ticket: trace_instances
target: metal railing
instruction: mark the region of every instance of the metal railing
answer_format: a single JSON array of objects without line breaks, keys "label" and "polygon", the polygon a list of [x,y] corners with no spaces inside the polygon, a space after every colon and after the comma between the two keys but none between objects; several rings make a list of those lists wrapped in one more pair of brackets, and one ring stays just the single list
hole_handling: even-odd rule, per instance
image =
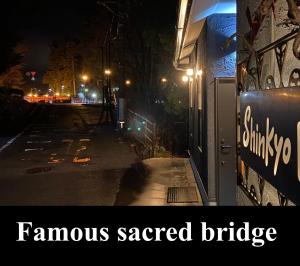
[{"label": "metal railing", "polygon": [[[239,64],[240,73],[240,80],[244,80],[244,82],[239,82],[239,89],[244,92],[252,90],[260,90],[280,88],[289,87],[300,86],[300,68],[298,67],[294,68],[291,72],[288,80],[287,86],[284,85],[284,77],[283,73],[285,69],[290,63],[286,58],[288,51],[288,44],[291,42],[292,47],[297,40],[300,36],[298,30],[293,30],[293,31],[274,42],[261,49],[250,54],[243,62]],[[268,52],[273,52],[275,56],[277,67],[279,71],[279,81],[278,86],[276,86],[275,77],[271,73],[266,77],[262,75],[264,60]],[[255,56],[256,64],[250,67],[250,63],[253,56]]]},{"label": "metal railing", "polygon": [[[288,53],[293,52],[295,59],[300,60],[295,55],[299,48],[299,40],[300,36],[298,28],[287,34],[281,38],[253,53],[249,53],[250,55],[238,66],[239,78],[238,76],[239,83],[238,84],[240,92],[256,91],[263,90],[270,90],[279,88],[294,87],[300,87],[300,69],[299,64],[292,68],[291,72],[286,73],[287,68],[289,72],[292,63],[290,59],[287,60]],[[263,205],[268,203],[263,201],[270,197],[267,195],[272,195],[271,198],[278,199],[278,205],[282,206],[286,206],[290,203],[289,199],[282,195],[280,191],[268,184],[265,179],[253,170],[249,164],[241,163],[243,171],[241,169],[239,184],[250,199],[258,205]],[[275,77],[271,72],[269,75],[263,74],[264,61],[266,56],[270,52],[274,54],[278,71],[277,77],[280,81],[275,83]],[[255,56],[255,64],[250,63],[253,56]],[[289,48],[293,46],[293,51]],[[285,75],[290,74],[289,77]]]},{"label": "metal railing", "polygon": [[142,115],[138,114],[131,110],[128,110],[128,122],[129,128],[128,128],[132,136],[149,150],[150,157],[154,157],[155,153],[155,149],[157,140],[157,128],[156,123],[152,122],[148,119]]}]

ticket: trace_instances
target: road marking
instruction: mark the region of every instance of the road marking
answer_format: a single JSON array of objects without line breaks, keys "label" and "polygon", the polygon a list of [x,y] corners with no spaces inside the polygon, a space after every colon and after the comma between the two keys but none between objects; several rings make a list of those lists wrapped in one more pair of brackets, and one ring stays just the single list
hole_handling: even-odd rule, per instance
[{"label": "road marking", "polygon": [[25,131],[22,132],[15,137],[8,141],[5,145],[0,148],[0,153],[1,153],[12,144],[21,136],[23,135]]},{"label": "road marking", "polygon": [[77,153],[79,153],[83,151],[86,151],[87,149],[87,147],[85,146],[83,146],[77,150]]},{"label": "road marking", "polygon": [[52,143],[52,141],[27,141],[27,144],[48,144]]},{"label": "road marking", "polygon": [[91,142],[91,139],[80,139],[80,142]]},{"label": "road marking", "polygon": [[41,148],[37,149],[25,149],[25,152],[38,151],[44,151],[44,148]]},{"label": "road marking", "polygon": [[82,158],[75,157],[73,160],[73,164],[74,163],[82,164],[87,163],[91,161],[91,158],[90,157]]},{"label": "road marking", "polygon": [[64,162],[66,160],[64,159],[52,159],[50,158],[51,161],[48,162],[48,164],[60,164]]}]

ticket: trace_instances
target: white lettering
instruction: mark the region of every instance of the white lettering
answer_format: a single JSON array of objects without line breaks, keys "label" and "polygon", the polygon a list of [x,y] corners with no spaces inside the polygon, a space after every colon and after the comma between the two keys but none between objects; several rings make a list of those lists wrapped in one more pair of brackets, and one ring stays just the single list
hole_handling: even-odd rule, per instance
[{"label": "white lettering", "polygon": [[[25,233],[28,237],[29,235],[29,228],[32,228],[32,223],[28,222],[18,222],[18,227],[19,237],[17,241],[19,242],[23,242],[27,241],[25,239]],[[26,228],[25,230],[25,225],[27,225]]]},{"label": "white lettering", "polygon": [[123,242],[127,240],[126,229],[127,228],[119,228],[118,231],[118,240],[119,242]]},{"label": "white lettering", "polygon": [[68,232],[67,228],[49,228],[48,230],[49,236],[49,240],[47,241],[68,241]]},{"label": "white lettering", "polygon": [[288,165],[290,161],[291,158],[292,148],[291,140],[288,137],[285,141],[283,148],[283,160],[286,165]]},{"label": "white lettering", "polygon": [[255,142],[256,144],[255,139],[255,131],[253,129],[253,118],[251,118],[251,128],[250,132],[251,130],[250,143],[250,151],[254,153],[255,153]]},{"label": "white lettering", "polygon": [[265,145],[266,141],[264,135],[263,137],[261,133],[259,133],[259,149],[258,156],[261,157],[261,155],[264,160],[265,158],[265,147],[266,143]]},{"label": "white lettering", "polygon": [[284,143],[284,140],[282,136],[278,141],[278,136],[276,133],[274,139],[274,143],[276,154],[276,156],[274,168],[274,176],[278,175],[277,174],[278,169],[281,155],[282,148]]},{"label": "white lettering", "polygon": [[81,229],[79,228],[74,228],[73,230],[72,228],[70,235],[72,240],[76,242],[77,242],[81,241],[83,237],[83,233]]},{"label": "white lettering", "polygon": [[182,240],[180,241],[188,242],[192,241],[192,225],[189,221],[189,223],[186,223],[186,228],[182,228],[179,232],[179,238]]},{"label": "white lettering", "polygon": [[271,142],[274,136],[274,129],[273,127],[270,133],[270,123],[269,118],[267,118],[266,133],[266,145],[265,160],[265,164],[267,168],[269,165],[269,153],[272,158],[274,155],[274,151],[272,147],[271,146]]},{"label": "white lettering", "polygon": [[214,237],[215,237],[215,233],[214,229],[213,229],[209,227],[208,228],[206,223],[201,223],[202,229],[202,241],[209,242],[213,241]]},{"label": "white lettering", "polygon": [[250,133],[248,127],[248,122],[250,121],[251,115],[251,108],[249,105],[246,110],[244,122],[244,127],[245,125],[246,132],[244,132],[243,137],[243,144],[246,149],[249,145],[250,141]]},{"label": "white lettering", "polygon": [[149,232],[150,234],[153,233],[153,229],[151,228],[147,228],[143,231],[142,235],[143,239],[147,242],[149,242],[153,240],[153,237],[148,237]]},{"label": "white lettering", "polygon": [[[277,238],[277,230],[274,228],[269,228],[268,230],[267,228],[266,235],[266,239],[271,242],[274,242]],[[275,237],[272,237],[273,236]]]},{"label": "white lettering", "polygon": [[[252,116],[252,111],[249,105],[246,110],[244,118],[244,122],[245,132],[243,132],[243,146],[248,149],[252,153],[263,159],[266,167],[270,167],[270,161],[274,161],[274,166],[273,173],[275,177],[278,173],[281,162],[282,162],[286,165],[290,164],[292,153],[292,144],[290,138],[286,138],[278,135],[275,128],[271,125],[269,116],[266,119],[266,127],[265,134],[261,134],[259,124],[255,124],[256,122]],[[298,161],[298,178],[300,182],[300,121],[297,126],[297,135],[298,139],[297,141]]]},{"label": "white lettering", "polygon": [[45,230],[42,228],[38,228],[34,229],[34,235],[35,233],[34,240],[34,241],[38,242],[39,241],[45,242],[46,241]]}]

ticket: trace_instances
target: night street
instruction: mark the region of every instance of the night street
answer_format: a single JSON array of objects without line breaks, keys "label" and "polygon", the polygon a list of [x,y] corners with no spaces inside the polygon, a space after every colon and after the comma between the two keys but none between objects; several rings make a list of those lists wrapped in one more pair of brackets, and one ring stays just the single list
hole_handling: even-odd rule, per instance
[{"label": "night street", "polygon": [[184,245],[189,251],[194,244],[197,249],[216,246],[227,249],[234,246],[260,248],[293,245],[293,238],[298,239],[299,218],[289,216],[289,209],[296,209],[300,202],[300,0],[167,0],[158,2],[151,0],[94,0],[86,1],[42,0],[11,0],[3,3],[0,19],[1,42],[0,49],[0,241],[6,245],[25,247],[29,244],[39,247],[69,246],[76,248],[81,245],[110,248],[125,247],[156,247],[162,250],[167,241],[177,251]]},{"label": "night street", "polygon": [[1,171],[0,182],[0,205],[115,205],[120,191],[120,185],[125,174],[137,160],[137,156],[127,143],[121,141],[112,126],[103,126],[97,127],[99,116],[101,109],[97,107],[89,107],[71,105],[43,106],[43,110],[38,114],[35,122],[9,147],[0,153],[0,167]]},{"label": "night street", "polygon": [[300,1],[286,0],[239,1],[231,0],[168,0],[158,4],[149,0],[92,0],[85,3],[53,0],[45,1],[9,1],[4,15],[0,19],[4,38],[0,46],[0,205],[14,205],[137,206],[201,205],[210,206],[294,206],[300,202],[300,132],[299,109],[300,64],[300,21],[292,20],[299,16]]}]

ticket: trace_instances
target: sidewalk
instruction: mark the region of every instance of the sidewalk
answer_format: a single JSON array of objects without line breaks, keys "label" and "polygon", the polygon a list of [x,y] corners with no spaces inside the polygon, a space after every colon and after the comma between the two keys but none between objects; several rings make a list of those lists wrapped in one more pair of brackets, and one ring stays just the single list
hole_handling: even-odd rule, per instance
[{"label": "sidewalk", "polygon": [[202,201],[199,193],[197,187],[191,167],[188,159],[176,158],[156,158],[154,159],[150,159],[143,161],[145,167],[147,172],[147,181],[142,191],[134,202],[132,202],[131,206],[203,206]]}]

